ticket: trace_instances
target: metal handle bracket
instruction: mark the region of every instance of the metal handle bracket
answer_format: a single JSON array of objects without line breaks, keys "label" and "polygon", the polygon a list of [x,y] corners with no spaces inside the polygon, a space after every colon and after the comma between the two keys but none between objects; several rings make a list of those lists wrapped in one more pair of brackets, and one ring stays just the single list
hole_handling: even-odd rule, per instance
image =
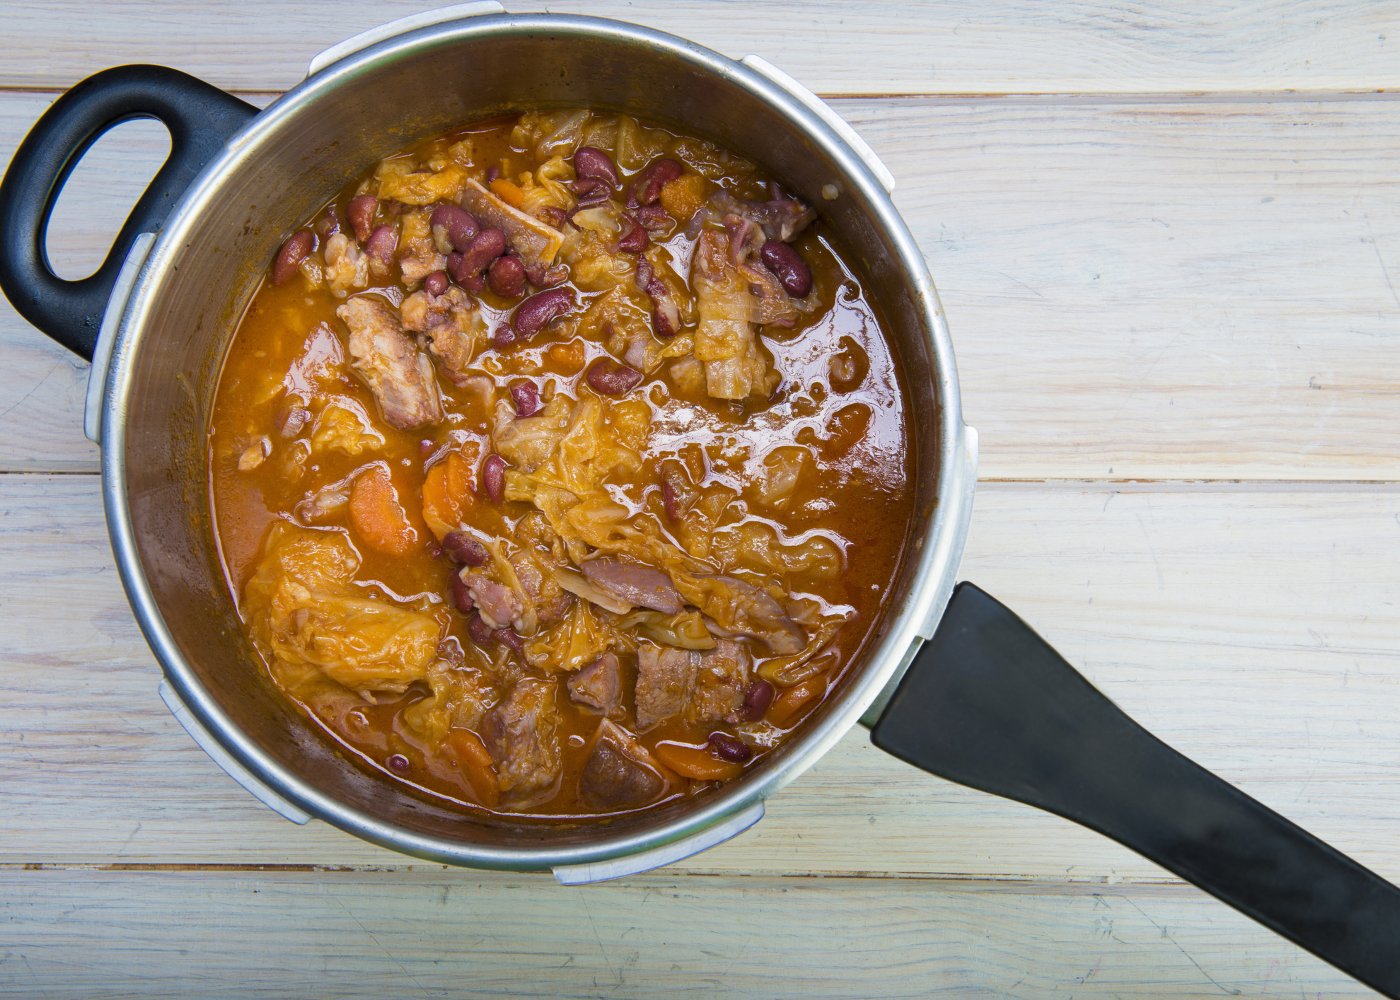
[{"label": "metal handle bracket", "polygon": [[478,1],[442,7],[403,17],[369,29],[342,41],[322,51],[312,58],[308,66],[307,76],[312,76],[334,63],[354,53],[393,36],[420,28],[469,17],[505,13],[504,7],[494,0],[478,0]]},{"label": "metal handle bracket", "polygon": [[655,849],[605,861],[554,867],[553,874],[561,885],[583,885],[636,875],[684,860],[737,836],[757,823],[764,814],[764,804],[761,800],[710,827],[693,835]]},{"label": "metal handle bracket", "polygon": [[895,177],[860,134],[824,101],[790,75],[758,55],[749,54],[740,60],[744,65],[764,76],[784,90],[817,115],[853,149],[887,192],[892,194],[895,188]]},{"label": "metal handle bracket", "polygon": [[311,820],[312,816],[283,798],[260,781],[220,745],[195,716],[167,681],[162,678],[158,693],[177,721],[214,762],[238,784],[269,808],[286,819],[301,826]]}]

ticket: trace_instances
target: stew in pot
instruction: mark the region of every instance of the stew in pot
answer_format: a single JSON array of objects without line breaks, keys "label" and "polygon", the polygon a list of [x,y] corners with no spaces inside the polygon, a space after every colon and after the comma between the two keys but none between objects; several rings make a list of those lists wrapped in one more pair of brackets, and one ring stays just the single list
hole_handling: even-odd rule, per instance
[{"label": "stew in pot", "polygon": [[488,120],[389,157],[327,204],[280,248],[232,339],[218,386],[210,431],[211,500],[221,553],[247,634],[273,682],[361,762],[423,793],[488,812],[545,817],[612,814],[645,808],[734,779],[792,732],[837,684],[871,632],[899,563],[910,510],[906,415],[896,367],[860,283],[813,213],[750,163],[710,144],[610,114],[571,109]]}]

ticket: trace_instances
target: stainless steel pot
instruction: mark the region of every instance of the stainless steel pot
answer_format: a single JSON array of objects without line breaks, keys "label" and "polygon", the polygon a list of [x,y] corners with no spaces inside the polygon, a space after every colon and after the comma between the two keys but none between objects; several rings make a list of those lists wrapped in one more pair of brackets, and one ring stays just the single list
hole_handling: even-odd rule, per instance
[{"label": "stainless steel pot", "polygon": [[[934,288],[916,244],[891,203],[892,177],[864,142],[820,100],[757,56],[735,61],[671,36],[617,22],[570,16],[513,16],[486,2],[409,18],[350,40],[313,59],[307,79],[262,112],[183,74],[155,67],[125,67],[91,77],[55,103],[19,149],[0,187],[0,284],[19,310],[45,332],[93,360],[86,419],[88,435],[102,444],[104,499],[116,560],[137,618],[165,673],[160,695],[201,746],[255,796],[296,823],[318,818],[386,847],[444,863],[518,870],[550,869],[566,884],[615,877],[673,862],[735,835],[761,818],[764,799],[807,768],[861,719],[873,725],[877,745],[936,774],[1040,806],[1105,832],[1374,985],[1400,989],[1400,891],[1171,751],[1128,720],[1011,613],[971,585],[953,586],[972,508],[977,437],[963,422],[951,341]],[[470,120],[512,109],[563,105],[615,108],[712,139],[762,164],[818,209],[863,277],[907,378],[915,450],[907,457],[917,510],[880,625],[863,659],[799,733],[736,781],[702,798],[619,819],[543,824],[474,818],[413,795],[352,765],[262,678],[236,619],[209,526],[205,429],[221,358],[265,263],[293,224],[384,155]],[[42,249],[48,214],[71,167],[104,129],[133,116],[157,117],[172,130],[172,157],[133,212],[102,269],[81,283],[54,277]]]}]

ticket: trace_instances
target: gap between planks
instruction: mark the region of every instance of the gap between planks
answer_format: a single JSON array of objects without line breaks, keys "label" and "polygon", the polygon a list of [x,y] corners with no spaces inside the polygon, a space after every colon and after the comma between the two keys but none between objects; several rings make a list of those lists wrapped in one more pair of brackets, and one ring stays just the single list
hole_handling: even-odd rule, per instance
[{"label": "gap between planks", "polygon": [[[642,878],[731,880],[739,877],[806,885],[815,879],[830,883],[850,881],[915,881],[940,884],[944,888],[966,888],[1015,894],[1089,896],[1106,890],[1147,894],[1200,896],[1204,891],[1180,878],[1164,874],[1158,878],[1104,876],[1060,877],[919,871],[774,872],[722,868],[699,870],[667,866],[609,881],[622,885]],[[398,864],[223,863],[215,862],[177,863],[153,862],[107,863],[61,862],[0,862],[0,872],[91,872],[141,874],[208,874],[213,875],[278,874],[390,874],[433,877],[458,873],[472,879],[535,885],[549,882],[548,872],[510,872],[418,862]]]}]

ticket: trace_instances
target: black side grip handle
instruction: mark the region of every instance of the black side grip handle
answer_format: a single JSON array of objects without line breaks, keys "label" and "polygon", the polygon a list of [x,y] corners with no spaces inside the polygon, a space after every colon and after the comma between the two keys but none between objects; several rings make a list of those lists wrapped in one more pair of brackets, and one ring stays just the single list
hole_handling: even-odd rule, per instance
[{"label": "black side grip handle", "polygon": [[[0,286],[17,311],[44,333],[77,354],[91,360],[104,311],[117,275],[137,235],[158,230],[194,177],[258,109],[198,79],[170,68],[134,65],[109,69],[84,80],[62,95],[35,124],[15,154],[0,184]],[[84,153],[103,133],[119,123],[136,118],[155,118],[170,131],[172,151],[132,211],[100,268],[88,278],[71,282],[57,276],[50,265],[45,244],[49,219],[63,185]]]},{"label": "black side grip handle", "polygon": [[959,585],[935,635],[917,655],[871,735],[876,746],[932,774],[1050,811],[1107,835],[1199,887],[1382,993],[1400,997],[1400,890],[1162,743],[1123,713],[1012,612],[974,585]]}]

